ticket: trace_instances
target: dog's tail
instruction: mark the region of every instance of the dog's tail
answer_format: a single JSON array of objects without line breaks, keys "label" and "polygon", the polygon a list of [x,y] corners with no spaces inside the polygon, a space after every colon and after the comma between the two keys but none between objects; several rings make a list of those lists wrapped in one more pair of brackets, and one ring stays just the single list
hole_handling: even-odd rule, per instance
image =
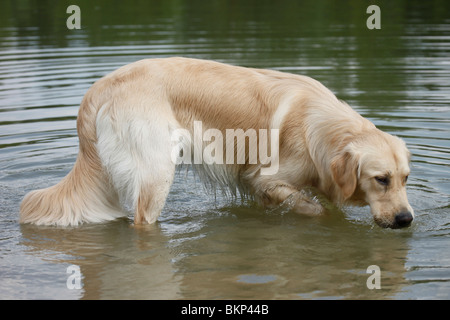
[{"label": "dog's tail", "polygon": [[120,208],[117,195],[101,165],[96,146],[96,133],[95,122],[97,109],[91,95],[86,94],[79,111],[77,122],[77,128],[80,141],[80,150],[75,165],[65,178],[55,185],[46,189],[36,190],[27,194],[21,203],[20,212],[20,223],[33,223],[39,225],[48,225],[71,226],[78,225],[84,222],[100,222],[114,219],[125,214]]},{"label": "dog's tail", "polygon": [[57,184],[49,188],[32,191],[26,195],[22,202],[20,209],[20,222],[41,225],[75,226],[85,222],[100,222],[114,219],[125,214],[121,210],[113,191],[109,184],[101,180],[98,172],[93,171],[86,162],[85,157],[81,152],[78,157],[74,167],[64,179]]}]

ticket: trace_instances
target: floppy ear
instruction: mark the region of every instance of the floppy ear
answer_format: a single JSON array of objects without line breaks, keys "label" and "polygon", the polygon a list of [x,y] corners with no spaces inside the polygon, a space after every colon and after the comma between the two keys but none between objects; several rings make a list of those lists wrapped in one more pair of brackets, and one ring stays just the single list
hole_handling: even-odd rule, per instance
[{"label": "floppy ear", "polygon": [[358,163],[354,157],[348,152],[344,152],[333,159],[331,163],[331,171],[334,182],[336,183],[340,190],[341,198],[344,201],[351,197],[355,190],[357,185],[357,177]]}]

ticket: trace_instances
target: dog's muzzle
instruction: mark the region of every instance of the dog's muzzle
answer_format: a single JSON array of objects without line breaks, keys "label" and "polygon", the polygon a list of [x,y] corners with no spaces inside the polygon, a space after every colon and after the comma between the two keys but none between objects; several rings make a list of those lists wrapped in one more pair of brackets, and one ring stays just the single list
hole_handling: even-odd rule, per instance
[{"label": "dog's muzzle", "polygon": [[408,211],[404,211],[399,213],[395,216],[395,222],[392,228],[401,228],[408,227],[411,223],[413,219],[413,215]]},{"label": "dog's muzzle", "polygon": [[393,220],[380,219],[374,218],[375,222],[381,227],[386,228],[398,229],[408,227],[411,223],[413,219],[413,214],[409,211],[401,211],[400,213],[396,214]]}]

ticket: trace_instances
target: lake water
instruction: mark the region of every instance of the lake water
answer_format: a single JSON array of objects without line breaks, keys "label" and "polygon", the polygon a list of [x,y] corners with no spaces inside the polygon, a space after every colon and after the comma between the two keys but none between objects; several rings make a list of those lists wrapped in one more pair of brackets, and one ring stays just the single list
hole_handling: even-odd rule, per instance
[{"label": "lake water", "polygon": [[[445,299],[450,299],[450,5],[447,1],[376,1],[381,10],[381,30],[369,30],[366,25],[368,3],[363,1],[248,1],[243,3],[224,1],[94,1],[25,1],[5,2],[0,13],[0,299]],[[183,171],[177,175],[164,211],[155,226],[133,227],[132,216],[108,223],[84,225],[76,228],[41,227],[18,224],[19,204],[29,190],[55,185],[73,167],[78,150],[76,116],[82,97],[95,80],[123,65],[142,58],[183,56],[216,60],[238,65],[273,69],[310,76],[319,80],[383,130],[404,138],[412,154],[411,173],[407,191],[416,215],[413,225],[405,230],[384,230],[375,225],[368,208],[346,208],[343,213],[315,219],[302,217],[282,209],[265,211],[248,202],[211,194],[190,174]],[[68,30],[66,7],[75,3],[81,8],[81,29]],[[381,289],[368,289],[366,282],[370,275],[366,269],[373,264],[380,268]],[[72,265],[80,267],[81,285],[71,290],[72,273]]]}]

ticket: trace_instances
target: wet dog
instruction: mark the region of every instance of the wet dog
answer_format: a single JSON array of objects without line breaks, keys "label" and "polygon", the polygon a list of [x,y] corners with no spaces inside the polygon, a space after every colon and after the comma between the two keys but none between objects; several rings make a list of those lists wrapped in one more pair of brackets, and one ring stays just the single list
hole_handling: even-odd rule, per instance
[{"label": "wet dog", "polygon": [[[123,206],[127,204],[133,208],[135,224],[154,223],[163,209],[173,180],[176,164],[191,159],[204,178],[220,186],[248,194],[265,206],[276,206],[290,198],[297,200],[291,210],[309,214],[321,214],[324,210],[320,203],[310,199],[301,192],[305,187],[313,187],[337,205],[369,205],[375,221],[382,227],[400,228],[410,225],[414,215],[406,194],[410,154],[402,140],[379,130],[369,121],[361,116],[319,82],[309,77],[267,70],[238,67],[211,61],[182,58],[142,60],[120,68],[96,82],[86,94],[81,104],[77,120],[80,149],[74,168],[61,182],[49,188],[30,192],[22,201],[20,222],[52,225],[76,225],[87,222],[99,222],[125,215]],[[201,137],[200,142],[191,137]]]}]

